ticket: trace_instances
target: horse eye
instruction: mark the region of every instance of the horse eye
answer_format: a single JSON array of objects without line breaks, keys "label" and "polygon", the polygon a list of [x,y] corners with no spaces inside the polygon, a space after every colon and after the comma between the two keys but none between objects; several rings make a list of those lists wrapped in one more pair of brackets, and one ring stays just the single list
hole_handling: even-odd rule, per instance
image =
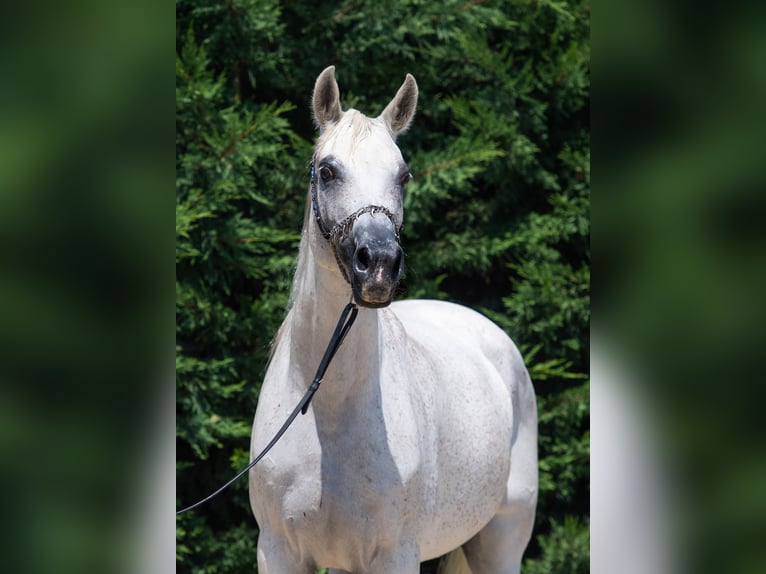
[{"label": "horse eye", "polygon": [[411,173],[409,172],[408,172],[401,176],[399,184],[400,183],[401,186],[405,186],[407,183],[411,181],[413,177]]},{"label": "horse eye", "polygon": [[321,166],[319,170],[319,174],[322,180],[326,182],[333,178],[334,174],[331,168],[327,166]]}]

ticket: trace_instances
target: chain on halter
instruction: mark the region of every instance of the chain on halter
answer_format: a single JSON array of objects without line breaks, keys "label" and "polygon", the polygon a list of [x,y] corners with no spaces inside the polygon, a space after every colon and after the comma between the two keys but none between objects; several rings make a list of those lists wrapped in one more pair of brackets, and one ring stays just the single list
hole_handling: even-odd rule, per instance
[{"label": "chain on halter", "polygon": [[336,261],[345,279],[350,285],[351,281],[345,268],[341,261],[339,253],[341,240],[349,234],[356,220],[362,215],[368,213],[372,215],[379,213],[386,215],[393,224],[396,241],[400,243],[400,236],[401,226],[396,223],[393,213],[384,206],[374,205],[369,205],[361,208],[334,225],[331,229],[328,229],[321,217],[319,208],[315,167],[315,157],[312,157],[310,165],[310,187],[312,208],[318,227],[322,234],[331,244]]}]

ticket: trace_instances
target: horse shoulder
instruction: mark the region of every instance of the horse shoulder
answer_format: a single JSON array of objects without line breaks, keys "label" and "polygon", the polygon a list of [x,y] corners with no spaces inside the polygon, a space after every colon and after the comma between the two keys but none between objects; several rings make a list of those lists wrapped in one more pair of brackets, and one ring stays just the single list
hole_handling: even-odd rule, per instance
[{"label": "horse shoulder", "polygon": [[[321,492],[321,487],[313,477],[319,474],[310,470],[319,468],[321,451],[314,424],[294,424],[249,474],[251,505],[259,523],[265,520],[272,524],[277,524],[291,513],[291,507],[299,508],[315,504]],[[302,396],[301,389],[287,384],[295,365],[290,359],[289,336],[275,341],[275,345],[259,395],[251,437],[251,459],[259,454],[280,428]],[[297,500],[295,496],[311,500]],[[305,417],[314,417],[310,411]]]}]

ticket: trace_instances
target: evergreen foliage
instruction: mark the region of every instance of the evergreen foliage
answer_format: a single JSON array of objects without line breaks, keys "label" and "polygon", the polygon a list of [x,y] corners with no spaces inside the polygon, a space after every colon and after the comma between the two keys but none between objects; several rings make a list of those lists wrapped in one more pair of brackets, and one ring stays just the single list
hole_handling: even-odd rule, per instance
[{"label": "evergreen foliage", "polygon": [[[335,63],[343,105],[377,116],[409,71],[419,81],[420,99],[414,126],[398,141],[415,177],[406,190],[403,241],[408,267],[399,298],[432,297],[460,302],[482,311],[507,331],[523,351],[538,394],[539,417],[540,493],[536,527],[525,561],[526,572],[585,572],[588,564],[589,436],[588,430],[589,260],[589,4],[587,0],[525,2],[510,0],[428,2],[419,0],[278,3],[273,0],[178,0],[177,5],[176,102],[177,236],[177,488],[179,508],[212,491],[247,463],[250,428],[272,338],[284,316],[303,218],[308,163],[315,134],[308,107],[314,80],[323,67]],[[253,572],[257,527],[249,509],[246,479],[213,503],[177,518],[177,571],[199,574]]]}]

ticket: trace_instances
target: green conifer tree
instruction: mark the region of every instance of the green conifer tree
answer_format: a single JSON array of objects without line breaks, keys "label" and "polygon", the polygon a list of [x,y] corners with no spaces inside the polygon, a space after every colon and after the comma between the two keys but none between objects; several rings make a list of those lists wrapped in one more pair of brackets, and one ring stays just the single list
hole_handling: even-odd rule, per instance
[{"label": "green conifer tree", "polygon": [[[415,177],[407,189],[403,238],[408,270],[399,296],[444,298],[474,307],[494,319],[520,345],[537,388],[540,424],[540,495],[536,526],[523,568],[529,572],[586,572],[588,567],[588,521],[589,163],[589,3],[585,1],[521,3],[508,0],[425,2],[421,0],[313,2],[182,0],[177,5],[177,413],[179,506],[209,492],[246,464],[249,432],[271,340],[284,315],[307,189],[306,167],[315,135],[308,106],[315,77],[326,65],[336,64],[344,105],[377,115],[409,71],[417,78],[421,95],[414,126],[399,142]],[[251,572],[255,566],[256,525],[250,514],[244,480],[216,502],[178,519],[178,569],[182,572]]]}]

